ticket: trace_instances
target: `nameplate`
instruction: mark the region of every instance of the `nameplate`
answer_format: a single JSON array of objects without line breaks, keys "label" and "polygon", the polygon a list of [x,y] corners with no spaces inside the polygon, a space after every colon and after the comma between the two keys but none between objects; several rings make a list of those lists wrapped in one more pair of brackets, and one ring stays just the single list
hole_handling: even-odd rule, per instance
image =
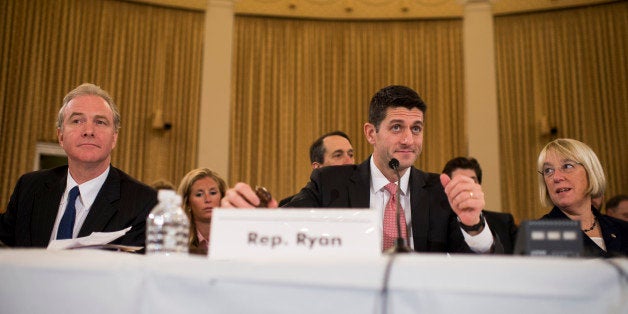
[{"label": "nameplate", "polygon": [[366,257],[379,256],[381,252],[381,235],[377,223],[379,216],[375,210],[333,209],[214,209],[212,216],[209,251],[209,258],[222,260],[247,259],[293,259],[319,257]]}]

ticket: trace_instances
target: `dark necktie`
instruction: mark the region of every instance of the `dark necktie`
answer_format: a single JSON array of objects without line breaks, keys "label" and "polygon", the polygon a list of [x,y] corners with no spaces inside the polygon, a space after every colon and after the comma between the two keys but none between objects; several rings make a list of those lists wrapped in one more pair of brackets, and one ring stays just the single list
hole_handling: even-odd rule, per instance
[{"label": "dark necktie", "polygon": [[80,193],[78,186],[75,186],[70,190],[68,200],[65,211],[63,215],[59,225],[56,239],[59,240],[64,239],[68,239],[72,238],[75,221],[76,213],[75,202]]}]

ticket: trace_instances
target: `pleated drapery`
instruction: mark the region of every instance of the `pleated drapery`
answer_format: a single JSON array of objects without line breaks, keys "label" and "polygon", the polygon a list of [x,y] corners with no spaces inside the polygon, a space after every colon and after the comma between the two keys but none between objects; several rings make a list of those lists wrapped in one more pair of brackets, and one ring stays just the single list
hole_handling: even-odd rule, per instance
[{"label": "pleated drapery", "polygon": [[[0,190],[2,211],[6,207],[14,185],[20,175],[33,170],[36,142],[57,142],[55,122],[64,94],[84,82],[91,82],[100,86],[111,94],[121,113],[122,123],[117,145],[113,153],[112,164],[148,184],[158,179],[165,179],[175,183],[195,165],[196,158],[204,18],[203,12],[159,7],[122,1],[82,0],[28,0],[9,0],[0,2],[0,97],[1,101],[0,116]],[[159,110],[172,126],[170,130],[152,129],[153,115]]]},{"label": "pleated drapery", "polygon": [[369,156],[371,149],[363,134],[363,124],[368,120],[368,106],[372,95],[382,87],[393,84],[407,85],[416,90],[427,104],[423,152],[416,165],[426,170],[439,172],[448,158],[466,153],[465,124],[463,110],[462,21],[458,19],[429,21],[402,21],[384,22],[376,21],[344,22],[237,16],[235,21],[234,56],[234,72],[230,164],[230,177],[232,182],[243,181],[255,185],[265,185],[277,199],[293,194],[305,185],[311,172],[309,157],[309,147],[316,138],[324,133],[335,130],[345,131],[351,138],[356,152],[356,162],[360,162]]},{"label": "pleated drapery", "polygon": [[[461,19],[388,21],[338,21],[236,16],[234,25],[230,152],[214,152],[229,155],[229,182],[241,181],[266,186],[277,199],[295,193],[307,182],[310,172],[308,149],[313,140],[327,131],[342,130],[350,134],[359,163],[372,152],[362,132],[372,94],[385,85],[400,84],[415,88],[428,104],[423,151],[415,166],[438,173],[448,159],[468,153],[465,119]],[[176,184],[185,173],[195,167],[199,126],[198,120],[204,24],[204,12],[161,7],[122,1],[82,0],[9,0],[0,2],[0,122],[0,205],[3,211],[18,176],[32,170],[36,142],[56,142],[55,119],[64,94],[84,81],[98,84],[112,94],[122,112],[122,127],[112,164],[147,183],[164,178]],[[607,197],[628,191],[627,133],[628,74],[628,5],[627,1],[585,7],[494,17],[502,190],[502,210],[513,213],[518,220],[537,218],[547,210],[538,202],[536,159],[542,146],[554,137],[572,137],[588,143],[600,157],[608,179]],[[152,118],[160,110],[172,130],[152,129]]]},{"label": "pleated drapery", "polygon": [[628,191],[628,21],[628,2],[555,11],[495,17],[496,55],[502,172],[502,199],[504,210],[512,212],[519,219],[536,219],[549,210],[542,207],[539,198],[536,167],[539,152],[546,143],[557,137],[573,138],[587,143],[597,154],[605,171],[608,183],[606,198]]}]

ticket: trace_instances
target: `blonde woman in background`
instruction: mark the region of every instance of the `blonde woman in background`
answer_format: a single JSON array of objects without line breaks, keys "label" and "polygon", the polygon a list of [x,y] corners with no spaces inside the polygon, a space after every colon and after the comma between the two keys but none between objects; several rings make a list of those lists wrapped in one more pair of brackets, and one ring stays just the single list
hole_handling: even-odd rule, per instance
[{"label": "blonde woman in background", "polygon": [[568,219],[580,221],[583,237],[584,247],[583,256],[610,257],[617,255],[628,255],[628,223],[600,213],[592,204],[592,199],[600,196],[604,193],[606,186],[606,181],[603,169],[598,158],[591,148],[582,142],[572,139],[556,139],[545,146],[539,154],[537,169],[539,173],[539,190],[542,203],[553,209],[540,219]]},{"label": "blonde woman in background", "polygon": [[208,249],[212,212],[215,207],[219,207],[227,186],[225,182],[219,175],[207,168],[199,168],[191,171],[186,174],[181,181],[177,192],[182,196],[182,202],[184,209],[190,220],[190,239],[189,243],[190,253],[207,255]]}]

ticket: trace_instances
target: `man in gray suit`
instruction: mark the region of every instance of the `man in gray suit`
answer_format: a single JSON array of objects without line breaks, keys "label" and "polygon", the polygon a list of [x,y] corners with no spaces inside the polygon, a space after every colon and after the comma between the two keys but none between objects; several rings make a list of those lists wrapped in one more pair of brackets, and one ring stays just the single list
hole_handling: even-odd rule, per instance
[{"label": "man in gray suit", "polygon": [[[416,92],[408,87],[393,85],[381,89],[373,97],[370,104],[368,121],[363,128],[366,139],[373,147],[373,155],[360,165],[333,166],[317,169],[312,172],[309,182],[285,207],[300,207],[369,208],[382,212],[383,248],[387,248],[390,236],[387,230],[386,213],[395,194],[388,189],[401,190],[399,199],[406,225],[410,248],[420,252],[467,252],[486,253],[494,251],[492,235],[480,213],[485,204],[481,186],[468,177],[462,176],[451,178],[445,174],[440,175],[421,171],[413,166],[422,150],[426,105]],[[247,184],[239,183],[226,192],[221,203],[222,207],[251,207],[259,204],[259,199]],[[393,158],[397,160],[400,179],[390,165]],[[270,200],[269,207],[277,206],[276,200]]]},{"label": "man in gray suit", "polygon": [[111,152],[115,148],[121,121],[116,105],[106,91],[95,85],[87,83],[79,86],[66,95],[58,115],[57,128],[58,141],[68,156],[68,165],[48,170],[37,171],[23,175],[16,184],[6,212],[0,215],[0,240],[9,246],[22,247],[45,247],[53,240],[87,236],[93,232],[112,232],[132,227],[127,233],[112,243],[124,245],[145,246],[146,219],[153,206],[157,203],[156,191],[111,165]]}]

